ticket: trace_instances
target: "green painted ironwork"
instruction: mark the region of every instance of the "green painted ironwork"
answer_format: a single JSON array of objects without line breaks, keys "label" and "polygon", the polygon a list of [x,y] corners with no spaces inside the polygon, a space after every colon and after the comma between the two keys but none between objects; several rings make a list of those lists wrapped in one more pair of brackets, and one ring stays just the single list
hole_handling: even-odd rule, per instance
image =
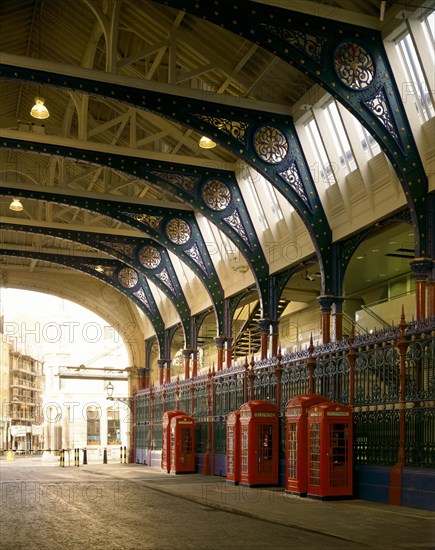
[{"label": "green painted ironwork", "polygon": [[[225,451],[225,420],[228,413],[237,410],[249,394],[252,381],[253,398],[277,402],[277,371],[281,368],[280,399],[280,459],[285,457],[285,405],[293,397],[308,393],[312,384],[313,392],[335,402],[353,406],[354,442],[354,465],[392,466],[398,462],[400,422],[403,411],[405,438],[405,465],[416,468],[435,468],[435,410],[433,406],[435,379],[434,372],[435,318],[419,324],[414,321],[404,332],[406,341],[404,390],[405,402],[399,399],[399,373],[401,357],[398,345],[400,332],[395,328],[356,338],[350,344],[347,340],[284,356],[278,360],[256,362],[251,370],[239,365],[188,381],[193,386],[197,441],[196,452],[203,455],[211,441],[212,426],[214,430],[214,455],[223,455]],[[187,391],[186,381],[163,387],[166,394]],[[152,395],[151,390],[143,390],[137,399],[149,399]]]}]

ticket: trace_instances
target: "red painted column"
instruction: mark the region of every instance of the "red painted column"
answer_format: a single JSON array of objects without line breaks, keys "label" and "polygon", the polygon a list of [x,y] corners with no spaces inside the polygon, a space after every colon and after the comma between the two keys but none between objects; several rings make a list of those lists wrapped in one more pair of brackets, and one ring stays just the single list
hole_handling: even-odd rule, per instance
[{"label": "red painted column", "polygon": [[227,337],[226,340],[225,359],[225,365],[227,369],[231,367],[232,363],[232,338]]},{"label": "red painted column", "polygon": [[143,381],[144,379],[143,385],[144,389],[149,389],[150,385],[150,368],[144,368],[144,374]]},{"label": "red painted column", "polygon": [[217,347],[217,371],[221,371],[223,367],[223,354],[225,339],[224,337],[217,337],[214,339]]},{"label": "red painted column", "polygon": [[198,350],[192,350],[192,378],[196,378],[198,375]]},{"label": "red painted column", "polygon": [[192,350],[188,349],[184,349],[182,352],[184,360],[184,378],[185,380],[189,379],[190,375],[190,357],[192,353]]},{"label": "red painted column", "polygon": [[279,324],[279,320],[271,320],[270,323],[271,328],[272,326],[272,331],[270,337],[270,354],[272,358],[273,358],[277,357],[278,353],[278,346]]},{"label": "red painted column", "polygon": [[164,367],[166,360],[161,358],[162,359],[158,359],[157,362],[159,370],[159,385],[162,386],[164,382]]},{"label": "red painted column", "polygon": [[401,506],[402,480],[402,473],[406,462],[405,447],[406,432],[405,419],[405,395],[406,373],[406,353],[408,346],[405,335],[405,330],[407,326],[405,319],[404,313],[402,308],[401,321],[399,325],[400,336],[398,343],[400,358],[399,385],[399,443],[397,463],[392,468],[390,476],[389,499],[389,504],[397,505]]},{"label": "red painted column", "polygon": [[427,283],[427,316],[428,318],[433,317],[435,317],[435,280],[432,280]]},{"label": "red painted column", "polygon": [[260,330],[260,339],[261,345],[260,350],[261,356],[261,360],[265,360],[267,358],[268,346],[268,341],[270,326],[270,319],[259,319],[258,323]]},{"label": "red painted column", "polygon": [[143,368],[139,368],[137,369],[138,379],[138,390],[141,390],[145,388],[144,381],[145,369]]},{"label": "red painted column", "polygon": [[168,359],[166,361],[166,370],[165,383],[168,384],[171,382],[171,361],[172,360]]},{"label": "red painted column", "polygon": [[332,329],[333,340],[336,341],[341,340],[343,336],[343,314],[342,310],[343,298],[337,296],[334,301],[332,315],[333,328]]},{"label": "red painted column", "polygon": [[334,296],[324,295],[317,298],[321,308],[322,340],[324,345],[330,342],[330,330],[331,308],[332,304],[334,301]]},{"label": "red painted column", "polygon": [[424,319],[425,315],[425,288],[426,290],[425,280],[416,279],[415,283],[416,293],[416,320]]},{"label": "red painted column", "polygon": [[410,262],[410,266],[414,273],[416,292],[416,320],[420,320],[426,318],[426,281],[432,270],[432,260],[425,258],[418,258]]}]

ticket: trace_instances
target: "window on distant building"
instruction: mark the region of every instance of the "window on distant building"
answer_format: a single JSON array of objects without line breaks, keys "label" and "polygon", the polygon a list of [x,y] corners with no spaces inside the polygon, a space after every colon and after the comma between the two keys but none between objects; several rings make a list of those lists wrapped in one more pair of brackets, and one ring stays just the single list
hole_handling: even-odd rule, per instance
[{"label": "window on distant building", "polygon": [[121,444],[120,421],[119,411],[119,407],[114,406],[107,409],[107,434],[108,432],[107,441],[108,444]]},{"label": "window on distant building", "polygon": [[100,445],[100,423],[101,411],[98,407],[90,406],[86,408],[87,420],[87,445]]}]

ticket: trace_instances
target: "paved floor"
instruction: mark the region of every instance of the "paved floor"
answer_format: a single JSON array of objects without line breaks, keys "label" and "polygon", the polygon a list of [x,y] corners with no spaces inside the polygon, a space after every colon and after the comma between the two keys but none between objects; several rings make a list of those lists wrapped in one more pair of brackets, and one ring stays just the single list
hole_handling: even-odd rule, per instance
[{"label": "paved floor", "polygon": [[318,550],[367,548],[385,550],[435,549],[435,512],[396,507],[356,500],[324,502],[285,495],[282,489],[234,487],[218,477],[201,475],[169,476],[156,469],[134,464],[89,464],[85,466],[60,468],[57,463],[45,463],[39,458],[26,457],[10,462],[0,461],[1,488],[0,549],[12,549],[124,550],[224,550],[228,549],[271,550]]}]

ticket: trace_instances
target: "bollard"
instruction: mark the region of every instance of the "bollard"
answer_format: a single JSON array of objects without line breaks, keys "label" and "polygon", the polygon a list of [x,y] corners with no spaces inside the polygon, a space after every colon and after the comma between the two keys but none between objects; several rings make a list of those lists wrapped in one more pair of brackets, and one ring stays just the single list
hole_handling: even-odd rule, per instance
[{"label": "bollard", "polygon": [[108,449],[104,448],[103,455],[103,464],[107,464],[107,450]]},{"label": "bollard", "polygon": [[83,465],[87,465],[87,450],[85,447],[83,450]]},{"label": "bollard", "polygon": [[124,464],[127,463],[127,456],[126,449],[127,449],[125,445],[123,448],[123,462]]},{"label": "bollard", "polygon": [[64,467],[65,465],[65,458],[64,453],[66,452],[62,449],[61,451],[60,449],[60,467]]},{"label": "bollard", "polygon": [[120,450],[120,462],[122,465],[123,461],[123,448],[121,445]]},{"label": "bollard", "polygon": [[79,465],[79,450],[80,449],[76,448],[74,450],[74,465],[78,467]]},{"label": "bollard", "polygon": [[13,461],[14,459],[14,455],[12,449],[8,449],[7,454],[7,461]]}]

